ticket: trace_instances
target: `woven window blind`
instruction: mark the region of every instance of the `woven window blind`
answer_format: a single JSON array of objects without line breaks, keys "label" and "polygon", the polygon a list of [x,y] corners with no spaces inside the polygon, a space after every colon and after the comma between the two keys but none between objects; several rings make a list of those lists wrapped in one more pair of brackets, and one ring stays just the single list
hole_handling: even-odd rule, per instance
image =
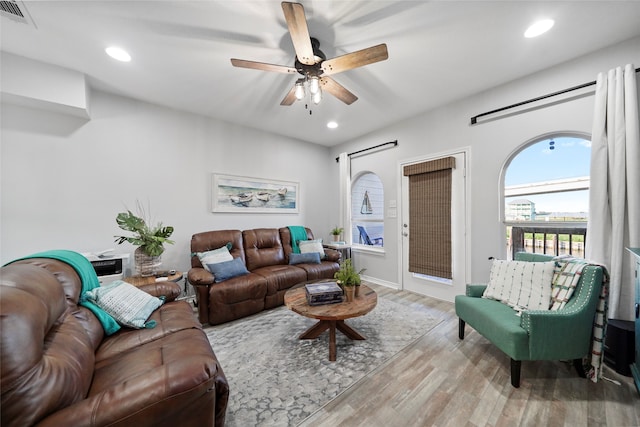
[{"label": "woven window blind", "polygon": [[452,171],[455,166],[455,157],[447,157],[439,159],[406,166],[403,169],[403,174],[409,178],[409,219],[410,223],[409,242],[409,271],[415,273],[450,279],[452,278],[451,259],[451,193]]}]

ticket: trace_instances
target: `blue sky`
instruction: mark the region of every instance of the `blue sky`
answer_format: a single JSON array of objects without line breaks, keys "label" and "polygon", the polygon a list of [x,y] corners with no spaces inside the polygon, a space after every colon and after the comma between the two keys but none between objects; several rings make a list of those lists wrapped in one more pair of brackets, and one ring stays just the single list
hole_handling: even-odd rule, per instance
[{"label": "blue sky", "polygon": [[[513,159],[508,168],[505,177],[505,186],[520,184],[585,176],[589,175],[591,147],[591,141],[578,138],[563,137],[544,140],[532,145],[523,150]],[[588,190],[548,195],[536,195],[520,197],[528,199],[536,203],[536,211],[571,212],[588,211]]]}]

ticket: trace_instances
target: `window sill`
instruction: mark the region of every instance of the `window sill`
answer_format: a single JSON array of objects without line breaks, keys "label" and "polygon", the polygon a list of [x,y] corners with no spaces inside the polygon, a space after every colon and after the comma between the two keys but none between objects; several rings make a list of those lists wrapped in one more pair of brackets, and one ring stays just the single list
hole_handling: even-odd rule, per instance
[{"label": "window sill", "polygon": [[382,255],[386,254],[385,253],[384,247],[376,246],[363,245],[359,244],[354,244],[352,247],[352,251],[363,253]]}]

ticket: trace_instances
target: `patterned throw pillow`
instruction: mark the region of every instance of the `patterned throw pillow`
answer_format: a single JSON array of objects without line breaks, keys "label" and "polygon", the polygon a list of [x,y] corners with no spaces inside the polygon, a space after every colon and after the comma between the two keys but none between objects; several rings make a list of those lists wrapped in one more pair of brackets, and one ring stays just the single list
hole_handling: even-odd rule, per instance
[{"label": "patterned throw pillow", "polygon": [[581,277],[583,269],[589,264],[587,260],[566,256],[553,257],[556,262],[552,283],[551,298],[551,311],[563,309],[571,298]]},{"label": "patterned throw pillow", "polygon": [[118,280],[109,284],[95,288],[85,294],[86,298],[98,306],[109,314],[119,323],[123,325],[135,328],[153,328],[155,325],[155,321],[147,322],[151,313],[163,304],[163,299],[155,297],[147,293],[124,281]]},{"label": "patterned throw pillow", "polygon": [[488,287],[484,291],[483,297],[500,301],[518,310],[549,310],[551,299],[551,287],[555,265],[554,261],[543,262],[493,260]]},{"label": "patterned throw pillow", "polygon": [[298,243],[301,253],[309,253],[316,252],[320,254],[320,258],[323,259],[325,258],[325,254],[324,249],[322,243],[322,239],[316,239],[312,240],[305,240],[307,241],[300,240]]},{"label": "patterned throw pillow", "polygon": [[196,253],[203,267],[207,270],[211,272],[209,265],[233,260],[233,258],[229,251],[233,245],[229,242],[224,246],[217,249],[212,250],[204,252],[198,252]]}]

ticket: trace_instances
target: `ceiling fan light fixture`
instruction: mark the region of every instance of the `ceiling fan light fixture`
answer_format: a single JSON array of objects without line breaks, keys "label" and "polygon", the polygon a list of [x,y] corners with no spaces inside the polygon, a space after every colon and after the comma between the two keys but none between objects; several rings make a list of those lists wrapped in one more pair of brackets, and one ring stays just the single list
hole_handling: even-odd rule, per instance
[{"label": "ceiling fan light fixture", "polygon": [[320,90],[320,86],[319,77],[317,76],[312,76],[308,78],[309,86],[309,90],[311,94],[315,96]]},{"label": "ceiling fan light fixture", "polygon": [[334,129],[338,127],[338,123],[334,121],[331,121],[327,123],[327,127],[331,129]]},{"label": "ceiling fan light fixture", "polygon": [[315,94],[312,95],[312,100],[315,105],[317,105],[321,102],[322,98],[322,93],[319,89]]},{"label": "ceiling fan light fixture", "polygon": [[305,94],[304,84],[302,80],[298,80],[295,85],[295,97],[297,100],[301,100],[304,98]]}]

